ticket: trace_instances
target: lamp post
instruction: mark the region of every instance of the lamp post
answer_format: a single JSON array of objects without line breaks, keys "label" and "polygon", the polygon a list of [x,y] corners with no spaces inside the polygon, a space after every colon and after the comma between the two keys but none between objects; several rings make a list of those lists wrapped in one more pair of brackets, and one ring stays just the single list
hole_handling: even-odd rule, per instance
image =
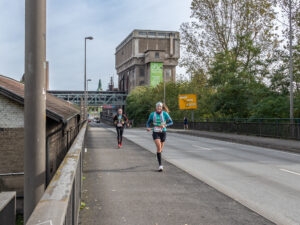
[{"label": "lamp post", "polygon": [[291,0],[289,0],[289,66],[290,84],[290,123],[293,124],[294,120],[294,109],[293,92],[293,39],[292,20],[292,5]]},{"label": "lamp post", "polygon": [[163,80],[164,84],[163,82],[164,86],[164,102],[162,103],[166,104],[166,77],[164,72],[163,74]]},{"label": "lamp post", "polygon": [[[88,82],[93,81],[91,79],[87,79],[86,81],[87,89],[87,99],[86,97],[88,103]],[[87,112],[86,110],[88,116],[88,105],[87,107]]]},{"label": "lamp post", "polygon": [[85,44],[84,53],[85,51],[84,55],[85,53],[84,58],[84,118],[87,119],[87,94],[86,87],[87,83],[86,78],[86,41],[89,40],[93,40],[93,37],[91,36],[87,37],[85,37]]}]

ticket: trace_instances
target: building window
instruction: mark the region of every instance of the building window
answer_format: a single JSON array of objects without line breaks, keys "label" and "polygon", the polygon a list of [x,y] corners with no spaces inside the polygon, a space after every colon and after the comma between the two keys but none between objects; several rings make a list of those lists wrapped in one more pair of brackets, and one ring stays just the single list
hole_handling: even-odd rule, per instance
[{"label": "building window", "polygon": [[139,75],[140,77],[144,77],[145,73],[144,75],[144,68],[140,68],[139,73],[140,71]]},{"label": "building window", "polygon": [[158,33],[158,36],[165,37],[166,35],[166,33]]},{"label": "building window", "polygon": [[171,80],[171,69],[165,69],[165,72],[166,80]]},{"label": "building window", "polygon": [[139,35],[144,36],[148,35],[147,34],[147,32],[139,32]]},{"label": "building window", "polygon": [[155,58],[159,58],[160,56],[159,57],[159,52],[155,52]]},{"label": "building window", "polygon": [[148,32],[148,35],[151,36],[156,36],[156,32]]}]

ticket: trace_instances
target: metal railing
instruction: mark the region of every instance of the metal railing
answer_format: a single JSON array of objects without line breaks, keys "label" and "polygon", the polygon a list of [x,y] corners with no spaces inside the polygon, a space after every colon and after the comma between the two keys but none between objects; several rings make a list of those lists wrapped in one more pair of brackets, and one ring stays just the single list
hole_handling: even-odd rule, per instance
[{"label": "metal railing", "polygon": [[0,195],[0,224],[6,225],[13,225],[15,224],[16,208],[16,192],[1,192]]},{"label": "metal railing", "polygon": [[85,123],[77,136],[75,140],[55,174],[42,197],[30,217],[26,224],[29,225],[47,224],[58,225],[77,225],[81,199],[82,169],[82,150],[84,147],[84,143],[87,124]]},{"label": "metal railing", "polygon": [[[238,121],[234,122],[188,122],[189,129],[205,131],[222,132],[242,134],[249,135],[265,137],[281,138],[290,139],[295,139],[300,140],[300,123],[287,123],[286,121],[268,122],[243,122]],[[174,121],[174,125],[171,127],[178,129],[183,129],[184,125],[182,121]]]}]

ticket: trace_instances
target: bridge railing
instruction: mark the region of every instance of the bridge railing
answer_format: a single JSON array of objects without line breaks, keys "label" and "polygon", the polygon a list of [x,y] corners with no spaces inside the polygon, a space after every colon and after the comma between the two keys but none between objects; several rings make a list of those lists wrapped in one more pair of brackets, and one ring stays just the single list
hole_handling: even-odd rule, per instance
[{"label": "bridge railing", "polygon": [[[221,132],[233,133],[240,134],[257,136],[266,137],[280,138],[289,139],[295,139],[300,140],[300,123],[288,123],[287,121],[281,122],[241,122],[239,121],[235,122],[230,121],[230,122],[188,122],[189,129],[206,131]],[[184,125],[183,121],[174,121],[174,125],[171,127],[179,129],[183,129]]]},{"label": "bridge railing", "polygon": [[26,224],[29,225],[45,224],[66,225],[74,225],[78,224],[78,218],[81,200],[82,178],[82,169],[83,151],[87,124],[85,123],[81,129],[60,166],[51,181],[41,199],[34,210]]},{"label": "bridge railing", "polygon": [[[300,140],[300,118],[294,119],[294,123],[290,123],[290,119],[268,118],[257,118],[255,119],[246,119],[226,120],[220,121],[222,120],[209,120],[203,119],[199,121],[193,122],[189,121],[188,123],[189,129],[195,130],[208,131],[229,133],[233,133],[247,135],[276,138],[293,139]],[[136,118],[133,123],[134,127],[145,127],[147,122],[144,116],[143,118]],[[174,124],[171,128],[180,129],[184,128],[184,121],[173,120]]]}]

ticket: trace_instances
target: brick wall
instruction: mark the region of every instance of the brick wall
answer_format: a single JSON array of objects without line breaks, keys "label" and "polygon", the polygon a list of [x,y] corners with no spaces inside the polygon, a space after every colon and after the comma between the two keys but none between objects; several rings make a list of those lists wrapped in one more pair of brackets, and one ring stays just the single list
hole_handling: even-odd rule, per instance
[{"label": "brick wall", "polygon": [[24,143],[24,128],[0,128],[0,155],[1,153],[0,162],[0,173],[5,173],[22,172],[24,171],[23,167]]},{"label": "brick wall", "polygon": [[0,95],[0,128],[19,128],[24,127],[24,109],[23,105],[20,104],[2,95]]},{"label": "brick wall", "polygon": [[[23,160],[24,156],[24,128],[0,128],[0,173],[9,173],[24,172],[24,164]],[[16,176],[0,176],[0,192],[5,191],[16,191],[18,196],[23,196],[23,191],[24,175],[18,175]],[[23,204],[22,206],[23,199],[17,199],[17,212],[22,212]]]}]

